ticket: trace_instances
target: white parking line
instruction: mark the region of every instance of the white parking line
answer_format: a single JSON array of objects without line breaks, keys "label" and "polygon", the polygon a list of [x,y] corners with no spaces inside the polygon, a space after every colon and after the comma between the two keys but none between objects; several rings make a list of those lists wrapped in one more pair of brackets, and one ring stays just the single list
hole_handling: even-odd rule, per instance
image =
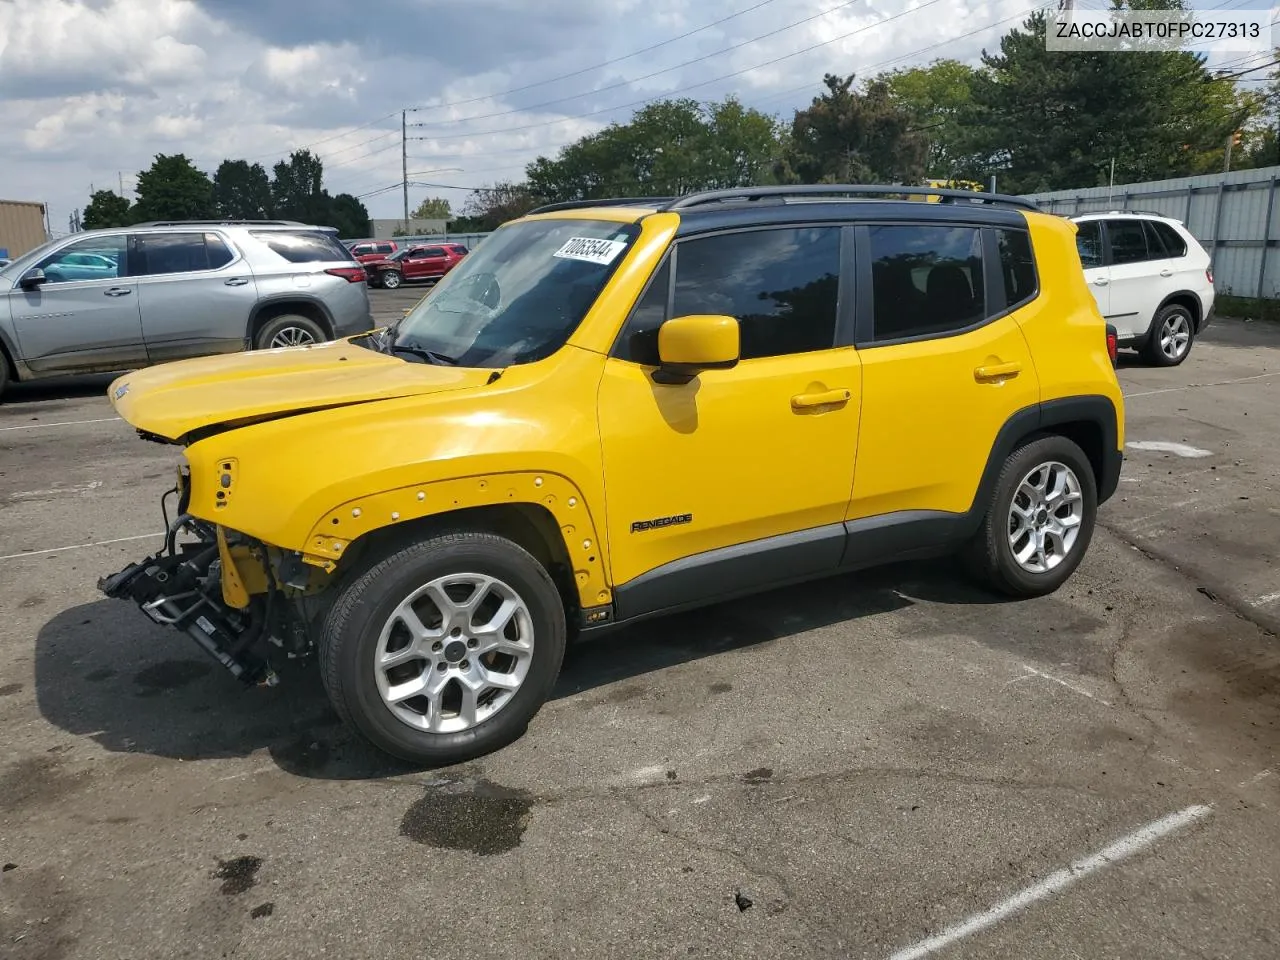
[{"label": "white parking line", "polygon": [[1098,697],[1084,688],[1036,669],[1023,663],[1024,674],[1009,681],[1004,685],[1006,689],[1013,684],[1022,680],[1028,679],[1033,676],[1056,683],[1073,692],[1086,697],[1105,706],[1112,706],[1109,702]]},{"label": "white parking line", "polygon": [[1181,386],[1123,394],[1125,400],[1139,397],[1143,397],[1215,386],[1229,385],[1280,376],[1280,371],[1200,384],[1189,384]]},{"label": "white parking line", "polygon": [[1144,849],[1163,837],[1207,816],[1211,811],[1211,806],[1193,805],[1147,825],[1092,855],[1054,872],[1041,881],[1026,888],[987,910],[950,927],[938,934],[894,953],[889,960],[916,960],[946,947],[958,940],[991,926],[1023,909],[1060,891],[1089,875]]},{"label": "white parking line", "polygon": [[36,429],[46,427],[53,427],[73,425],[89,424],[120,421],[123,418],[117,417],[92,419],[73,421],[66,421],[43,423],[36,423],[18,426],[0,427],[0,432]]},{"label": "white parking line", "polygon": [[1163,441],[1128,441],[1125,446],[1132,449],[1157,452],[1168,452],[1184,458],[1198,458],[1207,457],[1212,455],[1210,451],[1177,442]]},{"label": "white parking line", "polygon": [[71,545],[23,552],[5,555],[0,555],[0,561],[18,559],[66,551],[100,546],[166,536],[162,531],[148,534],[111,539],[83,544]]}]

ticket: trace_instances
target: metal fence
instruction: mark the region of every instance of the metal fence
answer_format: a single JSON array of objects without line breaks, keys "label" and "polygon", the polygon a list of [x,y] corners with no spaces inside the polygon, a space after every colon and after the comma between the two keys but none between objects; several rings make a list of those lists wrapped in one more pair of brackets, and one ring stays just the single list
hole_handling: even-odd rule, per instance
[{"label": "metal fence", "polygon": [[1209,253],[1213,261],[1215,289],[1223,295],[1280,299],[1280,218],[1275,215],[1280,165],[1218,174],[1025,195],[1047,212],[1068,216],[1083,213],[1115,211],[1140,211],[1156,213],[1181,220]]}]

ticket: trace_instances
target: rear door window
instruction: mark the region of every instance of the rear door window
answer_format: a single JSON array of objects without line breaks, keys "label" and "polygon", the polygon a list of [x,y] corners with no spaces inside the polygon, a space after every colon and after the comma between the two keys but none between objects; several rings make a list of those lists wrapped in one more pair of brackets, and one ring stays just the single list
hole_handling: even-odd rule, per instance
[{"label": "rear door window", "polygon": [[[1141,262],[1151,259],[1153,255],[1149,248],[1147,235],[1142,226],[1142,221],[1135,219],[1107,220],[1107,229],[1110,242],[1113,265],[1120,265]],[[1157,252],[1155,256],[1163,256],[1163,252]]]}]

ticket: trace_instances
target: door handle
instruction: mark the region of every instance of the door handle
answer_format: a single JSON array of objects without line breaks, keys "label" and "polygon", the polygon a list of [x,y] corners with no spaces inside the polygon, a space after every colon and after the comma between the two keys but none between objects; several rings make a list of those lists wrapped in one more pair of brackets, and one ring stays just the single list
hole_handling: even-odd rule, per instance
[{"label": "door handle", "polygon": [[1160,271],[1160,277],[1168,277],[1172,276],[1173,271],[1167,268]]},{"label": "door handle", "polygon": [[232,286],[242,286],[247,284],[249,281],[245,278],[232,278],[225,281],[225,285]]},{"label": "door handle", "polygon": [[975,379],[981,382],[999,380],[1016,376],[1022,369],[1021,363],[1014,361],[986,365],[975,368],[974,373]]},{"label": "door handle", "polygon": [[1098,277],[1092,281],[1095,285],[1104,286],[1108,284],[1108,279],[1104,277]]},{"label": "door handle", "polygon": [[113,287],[103,291],[106,296],[116,297],[128,295],[133,291],[129,288],[125,287]]},{"label": "door handle", "polygon": [[835,404],[844,404],[851,398],[851,391],[845,387],[822,392],[796,395],[791,398],[792,409],[804,409]]}]

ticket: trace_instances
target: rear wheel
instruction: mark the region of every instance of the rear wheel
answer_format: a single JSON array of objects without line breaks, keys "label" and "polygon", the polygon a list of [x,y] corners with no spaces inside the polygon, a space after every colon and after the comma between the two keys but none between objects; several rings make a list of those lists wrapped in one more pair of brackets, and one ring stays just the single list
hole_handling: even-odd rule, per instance
[{"label": "rear wheel", "polygon": [[402,275],[399,271],[389,270],[380,274],[380,281],[382,286],[387,289],[396,289],[402,284]]},{"label": "rear wheel", "polygon": [[1190,351],[1194,337],[1194,321],[1190,311],[1180,304],[1168,304],[1157,313],[1143,350],[1144,359],[1157,366],[1177,366],[1184,360]]},{"label": "rear wheel", "polygon": [[286,314],[267,321],[258,333],[255,343],[256,349],[267,349],[309,345],[326,341],[326,336],[320,325],[309,317],[293,314]]},{"label": "rear wheel", "polygon": [[10,382],[9,363],[8,358],[3,350],[0,350],[0,401],[3,401],[3,396]]},{"label": "rear wheel", "polygon": [[370,566],[345,587],[325,620],[319,644],[322,673],[330,700],[341,717],[374,746],[401,759],[428,766],[456,763],[495,751],[520,736],[549,695],[560,670],[566,639],[565,609],[552,579],[536,559],[515,543],[489,533],[457,532],[438,535],[403,548]]},{"label": "rear wheel", "polygon": [[968,548],[970,567],[985,584],[1004,594],[1026,598],[1046,595],[1058,589],[1075,571],[1088,548],[1096,519],[1097,503],[1096,483],[1091,464],[1077,444],[1062,436],[1046,436],[1023,445],[1007,458],[995,485],[980,529]]}]

